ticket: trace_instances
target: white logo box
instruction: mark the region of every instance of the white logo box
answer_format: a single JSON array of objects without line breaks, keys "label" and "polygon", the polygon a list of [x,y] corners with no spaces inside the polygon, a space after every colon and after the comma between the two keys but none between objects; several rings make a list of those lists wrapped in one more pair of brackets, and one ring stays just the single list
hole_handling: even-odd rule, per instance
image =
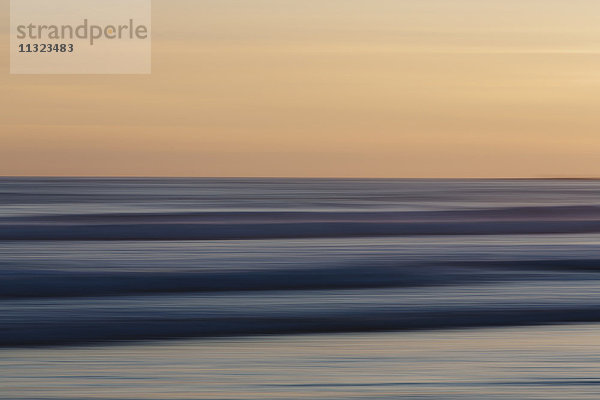
[{"label": "white logo box", "polygon": [[149,74],[151,70],[151,0],[11,0],[11,29],[10,36],[11,74]]}]

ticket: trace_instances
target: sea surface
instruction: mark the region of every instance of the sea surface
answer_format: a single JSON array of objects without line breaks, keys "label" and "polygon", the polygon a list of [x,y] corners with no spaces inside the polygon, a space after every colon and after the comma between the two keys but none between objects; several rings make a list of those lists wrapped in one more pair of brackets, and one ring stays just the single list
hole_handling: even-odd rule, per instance
[{"label": "sea surface", "polygon": [[0,398],[17,400],[200,399],[512,399],[600,399],[600,180],[374,180],[350,179],[152,179],[0,178]]}]

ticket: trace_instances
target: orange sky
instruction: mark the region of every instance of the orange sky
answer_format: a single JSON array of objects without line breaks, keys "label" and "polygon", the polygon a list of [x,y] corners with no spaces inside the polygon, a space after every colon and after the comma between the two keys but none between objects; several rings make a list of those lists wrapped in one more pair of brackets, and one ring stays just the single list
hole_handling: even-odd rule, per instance
[{"label": "orange sky", "polygon": [[38,76],[8,75],[8,0],[0,0],[0,68],[0,175],[185,176],[432,177],[600,177],[600,1],[594,0],[212,0],[153,0],[153,74],[148,76]]}]

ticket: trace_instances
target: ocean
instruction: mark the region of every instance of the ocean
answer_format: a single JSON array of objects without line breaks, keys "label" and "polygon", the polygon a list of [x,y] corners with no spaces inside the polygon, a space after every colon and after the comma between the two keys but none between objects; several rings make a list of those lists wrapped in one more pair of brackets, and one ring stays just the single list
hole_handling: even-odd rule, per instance
[{"label": "ocean", "polygon": [[0,399],[101,399],[438,399],[596,399],[600,397],[600,343],[597,339],[600,319],[600,180],[443,180],[337,179],[33,178],[0,178]]}]

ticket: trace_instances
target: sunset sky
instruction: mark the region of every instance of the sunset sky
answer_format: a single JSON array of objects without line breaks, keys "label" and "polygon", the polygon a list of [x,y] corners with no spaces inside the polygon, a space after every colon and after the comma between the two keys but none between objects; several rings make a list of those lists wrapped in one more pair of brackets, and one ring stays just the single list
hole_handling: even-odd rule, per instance
[{"label": "sunset sky", "polygon": [[600,0],[154,0],[152,75],[91,76],[9,75],[9,0],[0,0],[0,175],[137,176],[436,177],[600,177]]}]

